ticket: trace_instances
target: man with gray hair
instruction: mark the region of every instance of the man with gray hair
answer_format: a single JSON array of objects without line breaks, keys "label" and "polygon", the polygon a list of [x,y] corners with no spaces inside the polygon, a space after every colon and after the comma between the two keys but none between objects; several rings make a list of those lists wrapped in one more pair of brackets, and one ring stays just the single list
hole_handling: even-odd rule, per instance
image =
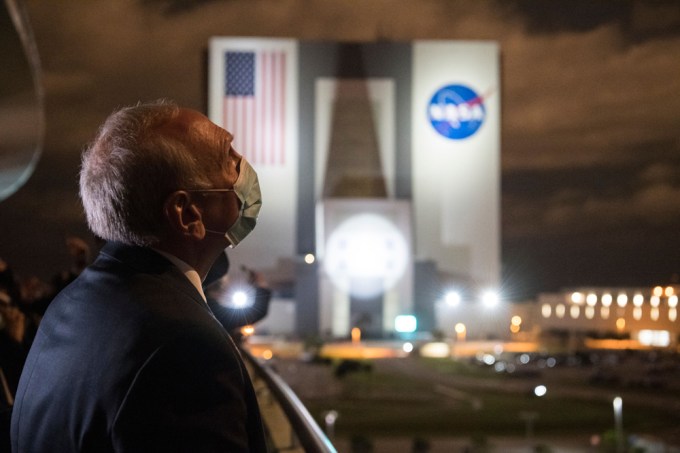
[{"label": "man with gray hair", "polygon": [[200,282],[226,247],[234,247],[253,229],[261,203],[259,185],[254,169],[232,147],[233,136],[196,111],[180,108],[173,103],[159,102],[124,108],[110,115],[81,159],[80,193],[89,226],[95,235],[107,241],[94,263],[56,297],[45,314],[23,371],[16,397],[11,428],[13,452],[67,452],[257,452],[268,450],[253,387],[233,341],[209,310]]}]

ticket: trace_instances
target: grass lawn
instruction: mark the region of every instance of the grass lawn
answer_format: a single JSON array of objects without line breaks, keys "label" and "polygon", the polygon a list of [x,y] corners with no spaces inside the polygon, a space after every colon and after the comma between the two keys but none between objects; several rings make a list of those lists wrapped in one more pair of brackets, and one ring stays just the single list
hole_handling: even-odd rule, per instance
[{"label": "grass lawn", "polygon": [[[340,415],[335,426],[336,435],[347,438],[355,436],[408,436],[412,437],[465,436],[525,436],[527,427],[527,418],[533,418],[533,433],[538,436],[600,434],[612,429],[614,422],[611,399],[601,396],[610,390],[594,388],[586,383],[577,383],[593,396],[565,396],[556,391],[539,398],[527,392],[508,391],[507,384],[517,387],[518,379],[498,374],[488,369],[450,360],[417,359],[421,370],[429,370],[451,378],[450,386],[461,390],[459,395],[447,395],[437,390],[430,374],[416,375],[379,369],[350,373],[341,378],[342,388],[341,394],[302,400],[323,427],[322,418],[324,412],[335,409]],[[629,400],[624,396],[624,427],[627,432],[651,433],[677,429],[678,414],[672,410],[646,404],[638,398]],[[571,390],[575,385],[574,378],[571,374],[565,383]],[[559,379],[553,378],[551,386],[559,385]],[[460,377],[466,378],[465,382],[455,382]],[[528,382],[526,388],[532,388],[532,382]],[[485,383],[484,389],[475,385]]]}]

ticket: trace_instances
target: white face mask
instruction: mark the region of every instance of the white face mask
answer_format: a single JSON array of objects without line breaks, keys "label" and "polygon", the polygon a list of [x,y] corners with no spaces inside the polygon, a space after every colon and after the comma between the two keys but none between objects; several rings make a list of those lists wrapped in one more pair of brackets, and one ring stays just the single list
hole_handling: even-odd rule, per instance
[{"label": "white face mask", "polygon": [[234,248],[239,243],[255,228],[258,215],[262,204],[260,187],[258,178],[255,171],[245,158],[241,158],[239,175],[233,187],[235,193],[238,197],[241,203],[241,208],[238,218],[234,223],[226,232],[222,232],[206,229],[207,232],[219,234],[223,234],[230,243],[230,248]]}]

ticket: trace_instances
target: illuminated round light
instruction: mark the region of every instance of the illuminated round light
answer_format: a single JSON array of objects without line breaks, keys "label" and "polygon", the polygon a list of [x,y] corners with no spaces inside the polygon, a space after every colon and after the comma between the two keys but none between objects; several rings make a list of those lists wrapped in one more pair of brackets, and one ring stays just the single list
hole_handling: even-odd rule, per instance
[{"label": "illuminated round light", "polygon": [[586,303],[590,306],[595,306],[597,302],[597,295],[594,293],[589,293],[586,298]]},{"label": "illuminated round light", "polygon": [[671,286],[667,286],[664,291],[664,295],[668,297],[672,296],[674,293],[674,288]]},{"label": "illuminated round light", "polygon": [[640,307],[635,307],[633,311],[633,317],[634,319],[639,321],[642,317],[642,308]]},{"label": "illuminated round light", "polygon": [[655,296],[660,297],[663,295],[663,288],[660,286],[656,286],[653,290],[652,294]]},{"label": "illuminated round light", "polygon": [[530,355],[525,353],[524,353],[520,355],[519,360],[521,364],[528,364],[530,360]]},{"label": "illuminated round light", "polygon": [[232,299],[232,303],[234,307],[238,308],[242,308],[247,306],[248,304],[248,298],[246,292],[242,291],[237,291],[233,294]]},{"label": "illuminated round light", "polygon": [[496,361],[495,357],[491,354],[486,353],[485,355],[484,353],[482,360],[485,364],[489,365],[493,365]]},{"label": "illuminated round light", "polygon": [[541,397],[546,395],[547,391],[547,387],[543,385],[539,385],[534,388],[534,393],[537,397]]},{"label": "illuminated round light", "polygon": [[601,309],[600,315],[602,318],[603,319],[608,319],[610,314],[610,310],[609,307],[604,307],[604,305]]},{"label": "illuminated round light", "polygon": [[574,303],[579,304],[583,303],[584,299],[584,297],[583,293],[579,292],[573,292],[571,295],[571,301]]},{"label": "illuminated round light", "polygon": [[332,232],[328,240],[324,268],[334,285],[358,298],[369,298],[377,296],[394,286],[402,276],[407,267],[408,251],[406,240],[394,224],[386,218],[373,214],[360,214],[347,219]]},{"label": "illuminated round light", "polygon": [[555,313],[558,318],[560,318],[560,319],[564,317],[566,310],[565,306],[562,304],[558,304],[555,308]]},{"label": "illuminated round light", "polygon": [[653,307],[658,307],[660,304],[660,297],[658,296],[652,296],[650,299],[650,305]]},{"label": "illuminated round light", "polygon": [[262,356],[265,360],[271,360],[273,357],[273,352],[269,349],[267,349],[263,351]]},{"label": "illuminated round light", "polygon": [[659,309],[655,307],[652,307],[650,311],[650,316],[651,320],[656,321],[658,321],[659,317]]},{"label": "illuminated round light", "polygon": [[620,293],[617,297],[617,305],[622,308],[626,306],[628,301],[628,296],[624,293]]},{"label": "illuminated round light", "polygon": [[591,306],[589,306],[585,308],[585,315],[587,319],[593,319],[595,314],[595,308]]},{"label": "illuminated round light", "polygon": [[333,425],[336,421],[339,415],[337,411],[332,410],[325,413],[324,420],[326,424],[327,425]]},{"label": "illuminated round light", "polygon": [[240,331],[243,336],[251,336],[254,334],[255,330],[254,326],[250,325],[246,325],[242,327],[241,327]]},{"label": "illuminated round light", "polygon": [[570,307],[570,314],[573,319],[577,319],[579,317],[580,311],[580,307],[576,305],[574,305]]},{"label": "illuminated round light", "polygon": [[670,308],[668,311],[668,315],[669,321],[674,322],[677,320],[677,309],[675,308]]},{"label": "illuminated round light", "polygon": [[511,320],[511,324],[514,325],[518,326],[521,325],[522,321],[522,319],[520,316],[516,315],[514,316],[513,316]]},{"label": "illuminated round light", "polygon": [[512,324],[510,327],[511,334],[512,333],[519,333],[520,329],[520,327],[521,326]]},{"label": "illuminated round light", "polygon": [[447,305],[451,306],[455,306],[459,304],[461,302],[461,298],[460,293],[459,293],[455,291],[451,291],[446,293],[445,297],[445,301]]},{"label": "illuminated round light", "polygon": [[548,318],[551,316],[552,308],[549,304],[546,303],[542,305],[541,310],[542,315],[544,318]]},{"label": "illuminated round light", "polygon": [[611,294],[608,293],[604,293],[601,299],[603,307],[607,307],[611,306],[612,302],[613,299]]},{"label": "illuminated round light", "polygon": [[315,257],[313,254],[309,253],[304,256],[304,262],[307,264],[313,264],[315,261]]},{"label": "illuminated round light", "polygon": [[616,321],[616,326],[618,330],[622,330],[625,329],[626,323],[626,322],[625,318],[618,318]]},{"label": "illuminated round light", "polygon": [[676,308],[678,304],[678,297],[677,295],[673,295],[668,298],[668,306],[671,308]]},{"label": "illuminated round light", "polygon": [[644,301],[644,297],[643,295],[638,293],[639,294],[635,294],[633,298],[633,303],[636,307],[640,307],[643,305]]},{"label": "illuminated round light", "polygon": [[484,305],[490,308],[494,307],[498,304],[500,300],[499,295],[495,292],[490,290],[486,290],[482,295],[482,301]]},{"label": "illuminated round light", "polygon": [[408,342],[407,342],[403,344],[402,349],[404,352],[409,353],[413,351],[414,347],[412,343]]}]

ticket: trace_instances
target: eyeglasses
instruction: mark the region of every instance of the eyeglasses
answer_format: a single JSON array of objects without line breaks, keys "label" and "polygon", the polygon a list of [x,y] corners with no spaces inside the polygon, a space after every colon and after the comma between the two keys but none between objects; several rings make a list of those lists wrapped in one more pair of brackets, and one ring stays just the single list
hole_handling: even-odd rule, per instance
[{"label": "eyeglasses", "polygon": [[193,192],[204,193],[218,193],[235,192],[235,189],[231,188],[229,189],[189,189],[185,190],[186,192],[195,193]]},{"label": "eyeglasses", "polygon": [[[231,188],[227,189],[187,189],[184,191],[191,193],[199,193],[205,196],[212,194],[235,192],[235,189]],[[238,200],[240,208],[243,209],[243,208],[242,204],[240,200]]]}]

